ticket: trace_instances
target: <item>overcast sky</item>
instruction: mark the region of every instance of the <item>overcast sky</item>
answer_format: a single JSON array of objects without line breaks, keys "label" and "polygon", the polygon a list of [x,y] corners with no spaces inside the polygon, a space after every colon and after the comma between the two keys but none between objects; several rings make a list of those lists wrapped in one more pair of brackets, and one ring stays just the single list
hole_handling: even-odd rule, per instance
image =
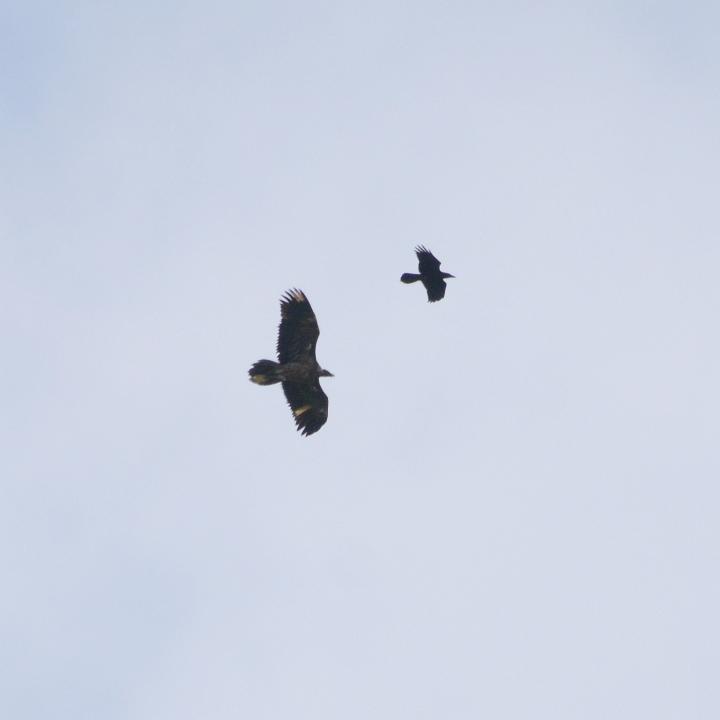
[{"label": "overcast sky", "polygon": [[[70,2],[5,3],[0,9],[0,432],[0,568],[0,717],[16,720],[479,720],[677,720],[720,718],[720,454],[718,446],[720,391],[720,52],[718,3],[662,2]],[[280,388],[249,384],[248,366],[274,351],[281,293],[294,286],[306,291],[320,322],[318,360],[328,370],[329,422],[309,439],[297,434]],[[401,285],[399,275],[415,269],[414,245],[428,245],[453,275],[444,301],[429,305],[421,287]]]}]

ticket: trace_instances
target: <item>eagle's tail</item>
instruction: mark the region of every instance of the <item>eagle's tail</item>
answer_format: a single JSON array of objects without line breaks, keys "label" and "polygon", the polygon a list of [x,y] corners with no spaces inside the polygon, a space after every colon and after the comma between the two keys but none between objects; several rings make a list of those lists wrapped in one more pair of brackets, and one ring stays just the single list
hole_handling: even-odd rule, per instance
[{"label": "eagle's tail", "polygon": [[250,380],[255,383],[262,385],[271,385],[282,381],[279,371],[280,364],[271,360],[263,359],[255,363],[248,372],[250,376]]},{"label": "eagle's tail", "polygon": [[417,281],[421,279],[421,277],[419,274],[409,273],[404,273],[400,278],[403,283],[412,283]]}]

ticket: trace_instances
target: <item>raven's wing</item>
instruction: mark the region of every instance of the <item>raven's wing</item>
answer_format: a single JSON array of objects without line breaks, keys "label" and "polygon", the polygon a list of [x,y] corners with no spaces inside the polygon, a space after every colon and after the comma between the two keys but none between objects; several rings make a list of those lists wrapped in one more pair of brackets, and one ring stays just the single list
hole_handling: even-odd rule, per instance
[{"label": "raven's wing", "polygon": [[419,264],[419,270],[420,274],[437,273],[440,267],[440,262],[428,249],[423,246],[418,246],[415,250]]},{"label": "raven's wing", "polygon": [[319,329],[315,315],[309,302],[302,291],[294,289],[285,293],[281,300],[281,316],[277,344],[277,353],[280,363],[295,362],[315,361],[315,350],[319,333]]},{"label": "raven's wing", "polygon": [[328,399],[320,385],[318,379],[314,379],[311,383],[302,383],[283,382],[282,385],[285,396],[292,411],[298,430],[304,435],[309,435],[318,431],[326,423],[328,416]]},{"label": "raven's wing", "polygon": [[422,282],[426,289],[429,302],[435,302],[440,300],[444,297],[446,289],[446,282],[441,278],[435,277],[433,278],[423,278]]}]

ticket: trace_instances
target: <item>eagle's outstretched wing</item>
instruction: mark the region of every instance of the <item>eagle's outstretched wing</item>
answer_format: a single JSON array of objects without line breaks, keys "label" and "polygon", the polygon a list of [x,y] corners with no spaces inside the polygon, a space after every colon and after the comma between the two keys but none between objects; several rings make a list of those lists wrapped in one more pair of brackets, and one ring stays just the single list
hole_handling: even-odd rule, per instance
[{"label": "eagle's outstretched wing", "polygon": [[279,363],[315,361],[315,352],[319,329],[315,315],[309,302],[302,291],[294,289],[284,294],[281,300],[281,316],[277,344],[277,354]]},{"label": "eagle's outstretched wing", "polygon": [[292,411],[295,422],[299,431],[304,435],[309,435],[318,431],[326,423],[328,416],[328,399],[317,378],[307,383],[301,383],[283,382],[282,385],[285,396]]}]

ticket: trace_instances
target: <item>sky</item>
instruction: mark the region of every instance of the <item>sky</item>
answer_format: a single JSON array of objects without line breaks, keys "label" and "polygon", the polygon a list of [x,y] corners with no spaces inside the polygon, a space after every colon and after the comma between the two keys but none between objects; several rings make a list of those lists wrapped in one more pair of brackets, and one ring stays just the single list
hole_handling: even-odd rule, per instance
[{"label": "sky", "polygon": [[[14,719],[472,720],[714,719],[720,716],[719,450],[720,180],[720,9],[711,2],[193,2],[64,2],[7,3],[0,8],[0,316],[4,340],[0,363],[0,568],[0,716]],[[318,360],[336,376],[322,381],[330,400],[328,423],[308,439],[297,434],[280,388],[249,384],[246,369],[274,352],[281,294],[294,286],[306,292],[319,320]],[[428,245],[453,275],[444,301],[428,305],[421,287],[400,284],[400,273],[414,271],[414,245]]]}]

